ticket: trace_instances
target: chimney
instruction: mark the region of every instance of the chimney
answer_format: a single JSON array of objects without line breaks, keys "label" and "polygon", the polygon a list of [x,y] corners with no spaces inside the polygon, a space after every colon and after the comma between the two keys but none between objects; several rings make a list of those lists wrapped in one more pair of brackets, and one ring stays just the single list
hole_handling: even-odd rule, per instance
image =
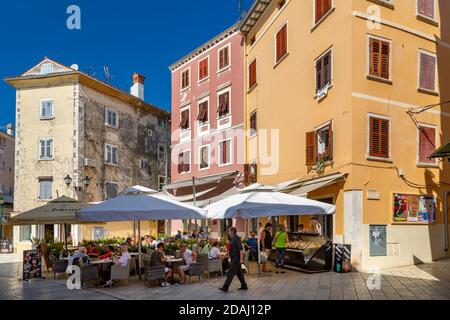
[{"label": "chimney", "polygon": [[145,78],[143,75],[136,73],[134,73],[133,76],[133,86],[132,86],[130,91],[131,95],[132,95],[142,100],[144,100],[144,88]]},{"label": "chimney", "polygon": [[7,134],[11,136],[14,136],[14,128],[12,123],[8,123],[10,124],[7,124]]}]

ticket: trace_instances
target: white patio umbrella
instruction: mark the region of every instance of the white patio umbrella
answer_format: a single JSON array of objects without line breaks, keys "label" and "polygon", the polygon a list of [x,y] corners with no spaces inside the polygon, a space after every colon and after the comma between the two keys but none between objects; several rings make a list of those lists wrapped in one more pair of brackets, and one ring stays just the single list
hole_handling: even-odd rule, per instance
[{"label": "white patio umbrella", "polygon": [[145,220],[168,220],[191,219],[202,219],[206,218],[206,211],[178,201],[167,195],[153,193],[155,191],[140,186],[136,186],[128,189],[123,193],[117,197],[95,205],[85,208],[77,213],[76,217],[78,221],[90,222],[138,221],[138,238],[139,262],[141,262],[141,248],[140,221]]},{"label": "white patio umbrella", "polygon": [[[332,205],[300,197],[273,191],[274,187],[259,184],[255,184],[244,189],[238,194],[232,195],[224,199],[206,206],[208,219],[227,219],[240,218],[247,219],[264,217],[302,215],[327,215],[334,214],[336,209],[334,205]],[[260,261],[259,238],[258,240],[258,263]],[[258,271],[261,272],[258,264]]]}]

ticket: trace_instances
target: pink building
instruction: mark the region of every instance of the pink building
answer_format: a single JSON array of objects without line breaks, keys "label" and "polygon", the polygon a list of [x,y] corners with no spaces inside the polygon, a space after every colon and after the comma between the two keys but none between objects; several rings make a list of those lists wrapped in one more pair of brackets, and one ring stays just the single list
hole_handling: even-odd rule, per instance
[{"label": "pink building", "polygon": [[4,237],[11,238],[12,236],[12,228],[9,226],[5,226],[4,224],[10,216],[13,206],[14,184],[14,173],[15,145],[15,141],[13,129],[13,125],[8,123],[6,132],[0,131],[0,226],[0,238]]},{"label": "pink building", "polygon": [[[245,125],[244,92],[245,88],[244,49],[237,25],[235,25],[201,46],[170,66],[172,74],[172,132],[171,139],[172,145],[171,184],[165,188],[183,201],[205,206],[214,198],[221,195],[236,186],[242,185],[244,178],[245,148]],[[210,226],[203,220],[202,227],[210,227],[211,232],[219,232],[232,222],[213,221]],[[173,223],[171,233],[175,233],[184,227],[180,224]],[[245,222],[234,222],[244,232]],[[185,221],[184,229],[188,226]]]}]

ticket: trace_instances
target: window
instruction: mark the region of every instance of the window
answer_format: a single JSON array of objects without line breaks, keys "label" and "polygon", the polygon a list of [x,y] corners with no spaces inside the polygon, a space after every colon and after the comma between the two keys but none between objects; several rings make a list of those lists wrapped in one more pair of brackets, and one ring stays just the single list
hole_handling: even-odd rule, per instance
[{"label": "window", "polygon": [[435,20],[435,0],[417,0],[417,11],[419,16],[422,16],[430,19]]},{"label": "window", "polygon": [[210,166],[210,149],[209,145],[204,146],[200,147],[199,152],[199,169],[201,170],[208,169]]},{"label": "window", "polygon": [[159,144],[158,147],[158,159],[161,161],[165,161],[166,159],[166,146],[163,144]]},{"label": "window", "polygon": [[390,79],[390,44],[389,42],[373,38],[370,38],[370,60],[369,65],[370,67],[369,72],[370,76],[372,76],[388,80]]},{"label": "window", "polygon": [[106,182],[105,184],[106,200],[109,200],[114,198],[118,196],[118,187],[117,183],[111,182]]},{"label": "window", "polygon": [[436,127],[424,126],[423,125],[419,127],[419,141],[418,152],[418,162],[424,164],[435,164],[435,160],[427,158],[432,155],[436,150]]},{"label": "window", "polygon": [[257,83],[257,60],[255,59],[249,66],[249,89],[253,88]]},{"label": "window", "polygon": [[218,67],[219,71],[221,71],[226,68],[230,66],[230,45],[227,45],[227,46],[221,49],[219,49],[219,63]]},{"label": "window", "polygon": [[106,125],[114,128],[118,128],[118,115],[115,111],[110,109],[106,109]]},{"label": "window", "polygon": [[52,198],[52,179],[50,178],[40,178],[39,181],[39,194],[38,198],[41,200],[51,200]]},{"label": "window", "polygon": [[424,52],[420,52],[419,71],[419,88],[429,91],[436,92],[436,69],[437,64],[436,61],[436,56]]},{"label": "window", "polygon": [[316,93],[319,94],[321,90],[326,90],[331,85],[332,79],[331,81],[332,58],[332,51],[330,50],[322,56],[316,60]]},{"label": "window", "polygon": [[54,68],[53,69],[53,64],[49,63],[44,63],[46,64],[42,64],[40,72],[42,73],[40,74],[48,74],[53,72]]},{"label": "window", "polygon": [[181,118],[180,125],[181,129],[186,130],[188,130],[190,127],[190,109],[188,108],[181,111]]},{"label": "window", "polygon": [[230,91],[219,94],[218,99],[219,100],[218,107],[218,113],[219,117],[223,117],[228,115],[230,112]]},{"label": "window", "polygon": [[219,163],[221,166],[231,164],[231,140],[226,140],[219,143],[219,156],[220,160]]},{"label": "window", "polygon": [[149,168],[149,164],[148,160],[142,159],[144,160],[140,160],[140,169],[144,171],[147,171],[148,173]]},{"label": "window", "polygon": [[40,144],[39,159],[42,160],[53,160],[53,139],[51,138],[43,138],[45,139],[40,139]]},{"label": "window", "polygon": [[252,113],[251,112],[250,119],[250,136],[253,136],[257,134],[257,113],[256,111]]},{"label": "window", "polygon": [[370,128],[369,137],[369,155],[373,157],[384,158],[390,158],[390,127],[389,129],[390,124],[388,119],[374,117],[370,117],[370,121],[369,124]]},{"label": "window", "polygon": [[31,225],[23,225],[25,226],[20,226],[20,241],[31,241]]},{"label": "window", "polygon": [[164,176],[159,176],[158,179],[158,186],[160,191],[163,190],[166,184],[166,177]]},{"label": "window", "polygon": [[288,51],[287,42],[287,37],[288,27],[287,23],[277,32],[276,37],[276,63],[280,62],[282,58],[287,55]]},{"label": "window", "polygon": [[199,62],[199,81],[206,79],[209,75],[209,58],[205,58]]},{"label": "window", "polygon": [[208,122],[209,121],[208,108],[208,102],[207,100],[200,103],[199,104],[199,111],[197,120],[198,120],[200,124],[203,124]]},{"label": "window", "polygon": [[190,69],[188,69],[184,71],[183,70],[181,78],[182,76],[181,82],[182,80],[181,87],[182,89],[186,89],[186,88],[190,87]]},{"label": "window", "polygon": [[332,0],[315,0],[315,23],[317,24],[332,8]]},{"label": "window", "polygon": [[257,163],[252,163],[250,164],[245,164],[244,167],[244,181],[245,185],[251,185],[255,183],[257,183]]},{"label": "window", "polygon": [[191,154],[191,152],[189,151],[185,151],[181,153],[180,152],[178,159],[178,173],[186,173],[190,172]]},{"label": "window", "polygon": [[166,126],[166,121],[164,119],[160,118],[158,118],[158,125],[162,128],[164,129]]},{"label": "window", "polygon": [[109,165],[118,165],[118,148],[119,147],[108,144],[106,144],[105,151],[106,152],[105,163]]},{"label": "window", "polygon": [[333,134],[332,127],[331,123],[314,131],[306,133],[306,165],[309,166],[315,165],[319,160],[326,161],[332,160],[333,156]]},{"label": "window", "polygon": [[41,119],[45,119],[52,118],[54,114],[53,111],[53,107],[54,103],[53,100],[41,100],[40,113],[40,117]]},{"label": "window", "polygon": [[103,227],[94,227],[93,232],[93,239],[94,241],[99,240],[105,239],[106,235],[106,233]]},{"label": "window", "polygon": [[5,147],[6,149],[6,139],[4,137],[0,137],[0,148],[4,149]]}]

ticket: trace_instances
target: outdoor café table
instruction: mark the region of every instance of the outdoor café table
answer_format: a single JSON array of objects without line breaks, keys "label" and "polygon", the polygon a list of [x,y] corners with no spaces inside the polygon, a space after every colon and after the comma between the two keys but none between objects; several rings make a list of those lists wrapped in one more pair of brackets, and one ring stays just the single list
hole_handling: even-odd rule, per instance
[{"label": "outdoor caf\u00e9 table", "polygon": [[110,279],[105,280],[104,277],[105,274],[108,269],[114,262],[112,259],[101,259],[103,260],[99,260],[91,261],[91,265],[96,265],[98,268],[102,280],[106,281]]},{"label": "outdoor caf\u00e9 table", "polygon": [[183,265],[183,259],[179,258],[175,258],[171,256],[166,256],[167,258],[166,262],[172,270],[172,284],[174,281],[174,275],[176,272],[177,270],[175,269],[179,267],[177,266]]}]

